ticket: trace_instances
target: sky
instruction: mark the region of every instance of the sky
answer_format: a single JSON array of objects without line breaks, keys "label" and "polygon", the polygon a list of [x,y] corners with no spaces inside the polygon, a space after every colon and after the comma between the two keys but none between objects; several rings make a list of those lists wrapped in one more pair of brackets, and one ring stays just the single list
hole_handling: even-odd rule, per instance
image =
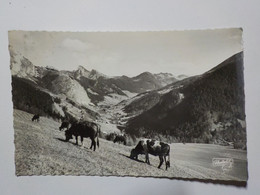
[{"label": "sky", "polygon": [[60,70],[76,70],[79,66],[83,66],[88,70],[94,69],[108,76],[119,76],[124,75],[132,77],[146,71],[153,73],[167,72],[176,76],[183,74],[188,76],[199,75],[209,70],[233,55],[243,50],[242,39],[242,29],[238,28],[233,28],[229,29],[201,30],[171,31],[129,32],[57,32],[35,31],[9,31],[9,44],[14,52],[20,53],[31,61],[35,66],[48,66]]}]

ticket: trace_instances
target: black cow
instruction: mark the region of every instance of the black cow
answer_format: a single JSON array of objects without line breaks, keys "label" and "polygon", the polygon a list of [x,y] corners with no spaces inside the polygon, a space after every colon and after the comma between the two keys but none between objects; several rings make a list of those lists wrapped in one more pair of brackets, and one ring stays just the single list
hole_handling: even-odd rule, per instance
[{"label": "black cow", "polygon": [[124,145],[126,145],[126,137],[122,135],[116,135],[116,136],[113,142],[115,143],[117,142],[121,143],[119,142],[123,142]]},{"label": "black cow", "polygon": [[60,127],[59,128],[60,131],[65,128],[67,128],[68,131],[69,127],[69,124],[71,124],[67,121],[63,121]]},{"label": "black cow", "polygon": [[[170,168],[170,146],[169,144],[154,140],[150,139],[141,139],[138,143],[135,148],[131,150],[130,158],[134,159],[138,159],[138,155],[141,154],[145,154],[146,159],[145,162],[149,164],[150,164],[149,158],[149,154],[151,154],[155,156],[159,156],[160,162],[160,163],[158,167],[159,169],[163,163],[164,160],[166,165],[166,171],[169,166]],[[166,156],[168,156],[168,160],[166,160]]]},{"label": "black cow", "polygon": [[[76,139],[76,145],[78,145],[78,136],[80,136],[82,145],[83,147],[83,139],[84,137],[86,138],[88,137],[92,140],[90,150],[94,145],[94,152],[96,148],[96,144],[99,148],[99,141],[98,137],[100,133],[100,129],[98,125],[94,123],[84,122],[79,122],[77,123],[73,123],[71,127],[67,130],[65,132],[66,139],[64,140],[69,141],[71,138],[72,140],[72,135],[74,135]],[[95,138],[97,138],[97,142],[96,143]]]},{"label": "black cow", "polygon": [[35,119],[38,123],[40,118],[39,114],[35,114],[32,118],[32,121],[35,121]]}]

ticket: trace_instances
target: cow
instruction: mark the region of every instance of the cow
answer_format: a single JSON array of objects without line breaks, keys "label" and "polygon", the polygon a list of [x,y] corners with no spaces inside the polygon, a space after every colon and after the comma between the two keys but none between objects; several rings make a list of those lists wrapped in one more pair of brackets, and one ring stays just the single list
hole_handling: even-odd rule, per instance
[{"label": "cow", "polygon": [[[130,158],[133,159],[138,159],[138,155],[141,154],[145,154],[145,163],[149,164],[150,166],[149,155],[150,154],[151,154],[155,156],[159,156],[160,163],[158,167],[159,169],[163,163],[164,160],[166,165],[166,171],[169,166],[170,168],[170,145],[166,143],[158,141],[151,139],[141,139],[138,143],[135,148],[131,150]],[[168,160],[166,160],[166,158],[168,155]]]},{"label": "cow", "polygon": [[32,121],[35,121],[35,119],[38,123],[40,118],[39,114],[35,114],[32,118]]},{"label": "cow", "polygon": [[[99,141],[98,137],[100,133],[100,129],[98,125],[96,123],[82,122],[76,122],[78,123],[73,123],[69,129],[65,131],[65,137],[66,137],[65,141],[70,141],[68,140],[72,139],[72,135],[75,136],[76,141],[76,145],[78,145],[78,136],[80,136],[82,145],[83,147],[83,141],[84,137],[87,138],[89,137],[92,140],[90,150],[94,145],[94,152],[96,149],[96,144],[99,148]],[[95,138],[97,138],[97,142],[96,143]]]},{"label": "cow", "polygon": [[116,133],[111,133],[106,135],[106,140],[111,141],[115,139],[116,135]]},{"label": "cow", "polygon": [[69,128],[70,123],[67,121],[63,121],[60,127],[59,128],[60,131],[65,128],[68,130]]},{"label": "cow", "polygon": [[123,142],[124,145],[126,145],[126,137],[122,135],[116,135],[116,136],[113,142],[115,143],[117,142],[121,143],[119,142]]}]

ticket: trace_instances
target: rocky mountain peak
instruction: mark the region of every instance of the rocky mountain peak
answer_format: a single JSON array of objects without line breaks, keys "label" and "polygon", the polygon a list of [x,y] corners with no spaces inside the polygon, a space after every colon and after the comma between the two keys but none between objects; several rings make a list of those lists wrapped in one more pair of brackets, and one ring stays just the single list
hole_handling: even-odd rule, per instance
[{"label": "rocky mountain peak", "polygon": [[36,68],[32,62],[28,59],[19,53],[13,52],[15,51],[10,51],[10,54],[12,58],[10,66],[12,75],[16,75],[20,77],[29,77],[27,78],[33,77],[37,77],[37,72]]},{"label": "rocky mountain peak", "polygon": [[74,73],[75,78],[79,79],[80,77],[84,77],[88,78],[90,74],[90,72],[82,66],[80,64],[78,68]]},{"label": "rocky mountain peak", "polygon": [[103,77],[107,78],[109,77],[101,73],[94,69],[92,69],[89,76],[90,79],[98,79],[99,77]]}]

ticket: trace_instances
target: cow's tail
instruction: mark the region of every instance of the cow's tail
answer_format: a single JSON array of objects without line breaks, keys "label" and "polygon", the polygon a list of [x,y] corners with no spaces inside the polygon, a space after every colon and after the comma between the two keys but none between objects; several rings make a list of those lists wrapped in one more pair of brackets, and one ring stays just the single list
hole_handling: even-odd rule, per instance
[{"label": "cow's tail", "polygon": [[169,147],[168,156],[168,161],[166,163],[167,166],[170,167],[170,149]]}]

